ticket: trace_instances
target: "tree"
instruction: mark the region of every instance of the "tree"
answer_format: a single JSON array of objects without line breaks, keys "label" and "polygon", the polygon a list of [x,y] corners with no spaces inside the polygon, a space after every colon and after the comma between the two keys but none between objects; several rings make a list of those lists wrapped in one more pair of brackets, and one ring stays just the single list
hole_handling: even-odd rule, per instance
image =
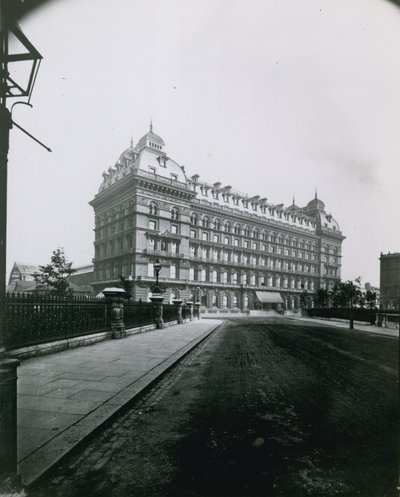
[{"label": "tree", "polygon": [[76,271],[72,267],[72,262],[68,262],[62,247],[54,251],[53,251],[50,263],[44,266],[39,266],[39,273],[35,273],[34,276],[35,282],[43,284],[50,289],[53,294],[62,297],[68,297],[72,296],[72,290],[69,281],[69,277]]},{"label": "tree", "polygon": [[369,304],[371,311],[374,307],[376,302],[377,296],[376,292],[370,291],[372,290],[367,290],[365,293],[364,297],[366,302]]},{"label": "tree", "polygon": [[329,300],[329,295],[327,290],[323,288],[319,288],[316,293],[315,298],[315,302],[317,307],[324,307],[328,304]]}]

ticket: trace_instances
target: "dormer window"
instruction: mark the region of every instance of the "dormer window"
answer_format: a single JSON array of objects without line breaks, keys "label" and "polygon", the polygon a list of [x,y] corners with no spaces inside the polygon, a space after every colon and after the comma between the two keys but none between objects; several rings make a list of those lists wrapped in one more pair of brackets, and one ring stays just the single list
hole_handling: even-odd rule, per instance
[{"label": "dormer window", "polygon": [[161,167],[166,167],[167,158],[164,156],[160,156],[156,158],[158,159],[157,160]]}]

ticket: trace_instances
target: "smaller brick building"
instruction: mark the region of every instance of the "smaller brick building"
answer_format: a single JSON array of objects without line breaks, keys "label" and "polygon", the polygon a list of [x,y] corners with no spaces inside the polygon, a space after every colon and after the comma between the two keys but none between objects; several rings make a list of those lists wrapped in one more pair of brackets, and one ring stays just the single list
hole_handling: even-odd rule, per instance
[{"label": "smaller brick building", "polygon": [[381,307],[384,309],[395,309],[399,310],[400,298],[400,252],[392,253],[385,254],[381,253],[380,260],[380,297]]}]

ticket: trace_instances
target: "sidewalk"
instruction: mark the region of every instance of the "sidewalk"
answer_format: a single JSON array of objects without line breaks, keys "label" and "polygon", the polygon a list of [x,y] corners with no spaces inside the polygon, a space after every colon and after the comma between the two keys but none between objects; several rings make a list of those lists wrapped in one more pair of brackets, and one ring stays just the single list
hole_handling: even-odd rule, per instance
[{"label": "sidewalk", "polygon": [[17,422],[18,426],[18,462],[23,484],[31,483],[53,465],[64,455],[129,402],[220,325],[224,321],[207,319],[195,321],[130,336],[124,339],[103,341],[97,344],[24,360],[18,368]]},{"label": "sidewalk", "polygon": [[[392,337],[399,338],[399,330],[395,329],[385,328],[367,324],[360,324],[354,321],[354,330],[377,334]],[[287,318],[305,321],[312,323],[345,328],[349,329],[349,322],[340,321],[336,321],[332,319],[321,319],[303,316],[284,316]]]}]

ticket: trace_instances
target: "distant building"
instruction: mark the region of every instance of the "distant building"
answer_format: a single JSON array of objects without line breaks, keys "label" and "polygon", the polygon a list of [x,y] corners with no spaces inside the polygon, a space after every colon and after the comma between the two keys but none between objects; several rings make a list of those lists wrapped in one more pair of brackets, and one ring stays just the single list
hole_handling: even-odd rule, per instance
[{"label": "distant building", "polygon": [[385,254],[381,253],[380,260],[380,297],[381,307],[384,309],[399,309],[400,295],[400,253],[391,253]]},{"label": "distant building", "polygon": [[[306,290],[311,297],[318,288],[332,289],[335,282],[340,280],[342,234],[334,217],[325,211],[325,204],[316,196],[305,207],[277,205],[258,195],[251,196],[219,183],[208,184],[197,175],[189,177],[184,168],[166,154],[164,140],[151,129],[134,145],[123,152],[115,165],[103,173],[103,179],[98,193],[90,203],[95,212],[94,281],[95,293],[120,283],[120,276],[133,278],[133,299],[148,300],[155,280],[153,264],[158,258],[161,264],[160,278],[166,299],[200,300],[205,307],[243,308],[282,303],[289,309],[299,309],[301,294]],[[267,175],[259,180],[266,181]]]},{"label": "distant building", "polygon": [[[9,283],[6,290],[9,293],[29,293],[37,291],[43,292],[47,289],[42,285],[36,286],[33,275],[40,271],[39,266],[31,264],[14,263],[13,267],[10,274]],[[75,272],[69,277],[70,285],[75,295],[93,295],[93,288],[91,284],[93,280],[93,265],[86,265],[74,268]]]},{"label": "distant building", "polygon": [[93,281],[94,273],[94,268],[93,264],[89,264],[91,265],[80,266],[73,268],[75,271],[70,277],[70,282],[76,285],[82,286],[91,285]]},{"label": "distant building", "polygon": [[10,273],[9,281],[8,284],[10,285],[16,281],[34,281],[34,273],[39,272],[39,266],[37,265],[22,263],[15,262]]}]

